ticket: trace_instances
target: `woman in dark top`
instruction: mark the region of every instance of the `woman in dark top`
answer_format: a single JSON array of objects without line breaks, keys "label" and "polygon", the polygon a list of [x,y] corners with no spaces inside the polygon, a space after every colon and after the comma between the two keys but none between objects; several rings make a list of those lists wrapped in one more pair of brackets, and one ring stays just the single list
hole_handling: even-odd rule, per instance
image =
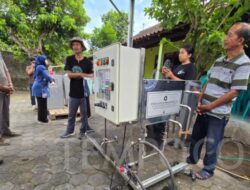
[{"label": "woman in dark top", "polygon": [[[170,67],[169,69],[169,64],[164,65],[162,69],[162,73],[164,77],[173,80],[195,80],[195,66],[193,62],[193,56],[194,50],[192,46],[190,45],[185,45],[180,49],[179,54],[179,61],[182,63],[172,71]],[[163,138],[166,122],[150,125],[147,127],[148,131],[148,138],[154,139],[158,142],[158,147],[160,147],[163,141]],[[184,111],[180,111],[184,113],[181,113],[185,120],[186,116],[186,112]],[[173,141],[167,144],[172,145],[174,141]]]},{"label": "woman in dark top", "polygon": [[193,62],[193,56],[194,50],[192,46],[190,45],[186,45],[182,47],[179,52],[179,60],[181,63],[181,65],[180,65],[172,71],[171,70],[171,69],[164,66],[163,66],[162,70],[162,74],[166,77],[173,80],[195,80],[195,66]]}]

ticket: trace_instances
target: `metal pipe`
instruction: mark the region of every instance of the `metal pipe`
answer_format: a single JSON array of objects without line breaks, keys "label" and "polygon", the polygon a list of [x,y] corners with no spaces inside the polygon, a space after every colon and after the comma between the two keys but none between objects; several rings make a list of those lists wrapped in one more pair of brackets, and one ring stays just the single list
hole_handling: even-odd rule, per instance
[{"label": "metal pipe", "polygon": [[[137,143],[133,144],[132,144],[130,148],[139,143],[141,144],[145,144],[152,147],[153,148],[161,155],[165,163],[169,168],[169,170],[163,172],[141,182],[137,177],[137,179],[141,185],[145,188],[149,187],[170,176],[171,176],[172,182],[172,186],[174,186],[173,175],[173,174],[177,173],[187,167],[187,163],[181,163],[177,165],[172,168],[169,163],[164,154],[155,146],[145,141],[138,141]],[[85,134],[87,138],[97,149],[106,160],[111,163],[111,164],[118,172],[124,179],[124,180],[128,181],[129,184],[133,189],[138,190],[142,190],[141,186],[136,184],[125,174],[120,172],[120,167],[106,155],[102,147],[97,143],[95,139],[88,135],[88,133]]]},{"label": "metal pipe", "polygon": [[160,70],[163,57],[163,47],[165,42],[163,39],[160,43],[159,51],[157,63],[157,67],[156,72],[155,79],[158,80],[160,75]]},{"label": "metal pipe", "polygon": [[[108,140],[107,133],[107,122],[106,117],[104,123],[105,121],[105,135],[104,133],[105,137],[104,138]],[[105,149],[104,150],[106,154],[107,151],[107,145],[105,143]]]},{"label": "metal pipe", "polygon": [[[171,119],[169,119],[168,122],[169,124],[169,122],[172,123],[176,124],[179,128],[178,132],[179,131],[182,131],[182,124],[178,121]],[[177,133],[179,134],[175,133],[176,136],[174,142],[174,147],[177,148],[178,148],[179,143],[180,139],[180,137],[179,133]],[[165,145],[164,143],[164,147],[165,149]]]},{"label": "metal pipe", "polygon": [[[130,148],[128,148],[126,155],[127,155],[131,148],[136,145],[147,145],[154,149],[163,159],[168,168],[168,171],[163,172],[159,175],[154,176],[142,182],[144,188],[146,188],[166,178],[170,176],[171,178],[172,184],[172,188],[170,189],[174,189],[174,178],[173,174],[174,174],[171,166],[167,159],[160,149],[159,149],[154,145],[146,141],[142,140],[139,139],[138,142],[131,144]],[[164,173],[164,175],[162,175],[162,173]],[[182,168],[183,170],[183,167]]]},{"label": "metal pipe", "polygon": [[[114,143],[114,142],[118,143],[118,137],[116,136],[115,135],[113,139],[110,139],[104,138],[101,144],[101,146],[102,148],[104,144],[105,145],[109,143]],[[105,153],[106,151],[106,145],[105,147]]]},{"label": "metal pipe", "polygon": [[133,30],[134,18],[134,14],[135,0],[130,0],[129,11],[129,22],[128,33],[127,46],[129,47],[133,47]]},{"label": "metal pipe", "polygon": [[[147,156],[142,156],[142,160],[143,158],[144,160],[151,157],[159,154],[160,153],[155,152],[154,153],[146,155]],[[127,163],[131,166],[138,164],[138,161],[134,161],[134,162]]]},{"label": "metal pipe", "polygon": [[[187,122],[186,131],[189,130],[190,126],[191,117],[192,113],[192,111],[191,107],[186,105],[180,104],[180,106],[187,109],[188,111],[188,118]],[[185,139],[184,137],[185,141],[187,138],[187,134],[185,134]]]},{"label": "metal pipe", "polygon": [[105,127],[105,134],[104,135],[106,136],[104,136],[107,140],[107,121],[105,117],[105,125],[104,123]]},{"label": "metal pipe", "polygon": [[168,122],[169,124],[169,122],[172,123],[176,124],[179,128],[179,130],[182,130],[182,124],[178,121],[177,120],[169,119]]},{"label": "metal pipe", "polygon": [[108,139],[106,138],[104,138],[101,144],[101,147],[105,144],[107,143]]},{"label": "metal pipe", "polygon": [[158,155],[158,153],[156,152],[145,156],[143,156],[143,159],[146,159],[156,155]]},{"label": "metal pipe", "polygon": [[120,172],[120,167],[115,164],[117,163],[113,161],[110,159],[111,158],[107,156],[102,147],[100,147],[100,146],[96,141],[96,140],[92,138],[92,137],[87,134],[89,133],[85,133],[85,135],[87,138],[96,148],[107,161],[111,163],[111,164],[118,172],[124,179],[125,181],[129,181],[128,182],[133,189],[137,190],[141,190],[141,187],[140,187],[134,183],[133,182],[128,176],[123,173]]},{"label": "metal pipe", "polygon": [[[155,150],[160,154],[168,168],[168,172],[171,178],[172,183],[171,186],[172,186],[171,189],[174,189],[175,184],[174,183],[174,178],[172,168],[169,162],[163,153],[154,145],[146,141],[139,141],[140,144],[145,144],[149,146]],[[150,184],[150,186],[152,185],[150,179],[152,178],[149,178],[149,179],[142,182],[143,186],[143,187],[147,188],[148,186],[146,185]],[[158,182],[156,177],[152,177],[153,181],[152,182],[156,183]],[[148,181],[151,183],[146,182]]]},{"label": "metal pipe", "polygon": [[109,0],[110,2],[119,14],[122,15],[122,13],[121,12],[113,1],[114,0]]},{"label": "metal pipe", "polygon": [[142,103],[143,97],[142,99],[143,95],[143,91],[144,91],[143,87],[144,71],[145,54],[145,49],[143,48],[141,48],[140,51],[140,56],[141,60],[140,67],[140,72],[139,85],[139,89],[138,104],[138,120],[141,124],[143,122],[142,119],[143,121],[142,114],[142,109],[143,101]]}]

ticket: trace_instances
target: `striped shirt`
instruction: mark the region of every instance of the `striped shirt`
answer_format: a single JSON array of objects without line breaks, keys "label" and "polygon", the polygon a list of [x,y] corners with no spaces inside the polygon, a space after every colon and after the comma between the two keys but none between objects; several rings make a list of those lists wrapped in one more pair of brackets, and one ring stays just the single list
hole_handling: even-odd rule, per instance
[{"label": "striped shirt", "polygon": [[[214,64],[208,72],[208,80],[207,87],[204,94],[202,102],[204,104],[208,104],[214,101],[227,93],[231,90],[236,90],[240,91],[243,90],[247,90],[247,87],[250,75],[250,60],[248,56],[244,53],[229,61],[226,61],[226,57],[222,57],[216,60]],[[232,105],[232,101],[230,102],[215,108],[206,114],[220,118],[227,117],[230,116]]]}]

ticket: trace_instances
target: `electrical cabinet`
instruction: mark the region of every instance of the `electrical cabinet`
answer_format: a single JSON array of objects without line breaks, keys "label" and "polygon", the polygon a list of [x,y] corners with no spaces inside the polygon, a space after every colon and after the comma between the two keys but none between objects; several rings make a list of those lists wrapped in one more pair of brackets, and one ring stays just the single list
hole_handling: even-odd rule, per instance
[{"label": "electrical cabinet", "polygon": [[95,100],[95,112],[110,121],[117,125],[127,122],[131,122],[137,120],[138,116],[139,95],[140,87],[141,71],[141,67],[144,63],[144,49],[137,49],[123,46],[119,43],[117,43],[104,48],[99,50],[94,53],[94,70]]}]

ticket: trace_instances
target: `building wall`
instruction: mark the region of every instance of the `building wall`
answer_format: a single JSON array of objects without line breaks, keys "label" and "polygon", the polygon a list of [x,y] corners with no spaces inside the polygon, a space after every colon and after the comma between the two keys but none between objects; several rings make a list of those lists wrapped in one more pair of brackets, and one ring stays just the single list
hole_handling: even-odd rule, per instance
[{"label": "building wall", "polygon": [[152,73],[154,69],[155,61],[155,57],[158,55],[159,47],[154,47],[152,48],[146,49],[145,61],[144,72],[144,77],[148,79],[152,78]]},{"label": "building wall", "polygon": [[9,71],[11,75],[13,82],[14,85],[16,90],[26,90],[28,86],[28,78],[25,72],[26,64],[23,64],[14,59],[13,54],[9,52],[1,52],[4,60]]},{"label": "building wall", "polygon": [[[152,74],[154,69],[156,58],[158,56],[159,52],[159,46],[155,46],[157,47],[154,47],[146,49],[145,61],[144,76],[147,80],[148,79],[152,78]],[[169,45],[165,45],[163,49],[163,56],[167,53],[171,53],[178,52],[178,49]],[[182,43],[180,40],[179,42],[175,42],[175,45],[179,47],[183,44]]]}]

